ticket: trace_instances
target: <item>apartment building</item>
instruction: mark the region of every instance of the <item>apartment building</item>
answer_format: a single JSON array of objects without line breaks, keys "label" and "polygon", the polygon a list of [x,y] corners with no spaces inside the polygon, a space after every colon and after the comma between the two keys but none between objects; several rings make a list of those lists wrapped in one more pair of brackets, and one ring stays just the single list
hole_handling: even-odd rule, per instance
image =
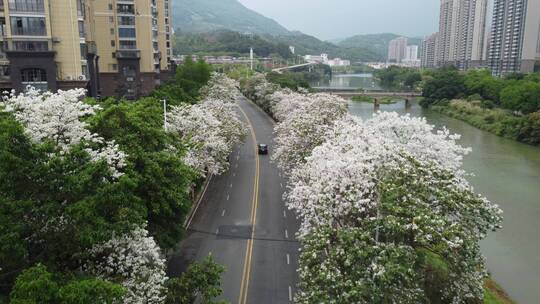
[{"label": "apartment building", "polygon": [[488,53],[488,64],[494,75],[502,75],[515,72],[519,72],[528,73],[540,70],[540,0],[495,0],[493,14],[490,43],[490,47]]},{"label": "apartment building", "polygon": [[439,33],[435,33],[431,35],[424,38],[422,42],[422,47],[420,59],[422,68],[435,68],[437,61],[436,55],[437,57],[437,51],[438,39]]},{"label": "apartment building", "polygon": [[484,64],[486,43],[485,35],[486,29],[486,18],[488,0],[441,0],[438,42],[437,47],[437,66],[441,66],[450,64],[462,69],[467,69],[481,66]]},{"label": "apartment building", "polygon": [[167,77],[171,61],[171,0],[0,0],[0,88],[7,89],[24,90],[28,84],[40,89],[53,91],[78,87],[87,88],[90,96],[120,96],[128,98],[135,98],[149,93]]},{"label": "apartment building", "polygon": [[99,76],[103,96],[122,96],[129,99],[148,94],[168,76],[168,72],[171,62],[171,0],[93,0],[94,18],[93,24],[96,35],[97,53],[99,57]]},{"label": "apartment building", "polygon": [[86,88],[90,86],[88,79],[95,76],[95,71],[88,63],[94,59],[92,37],[87,32],[88,17],[85,2],[80,0],[4,0],[0,2],[0,88],[7,89],[23,90],[29,85],[44,90],[70,89],[76,87],[82,87]]},{"label": "apartment building", "polygon": [[389,42],[388,57],[388,62],[400,63],[406,56],[408,39],[405,37],[397,37],[399,38],[394,39]]}]

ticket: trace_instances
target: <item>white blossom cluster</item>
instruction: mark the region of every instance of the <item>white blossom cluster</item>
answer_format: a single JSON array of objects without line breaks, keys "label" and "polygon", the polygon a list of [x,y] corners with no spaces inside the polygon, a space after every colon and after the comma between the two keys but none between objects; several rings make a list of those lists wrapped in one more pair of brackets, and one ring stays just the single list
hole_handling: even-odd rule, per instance
[{"label": "white blossom cluster", "polygon": [[[232,99],[218,99],[210,98],[204,99],[201,103],[193,105],[182,105],[173,107],[167,115],[168,121],[168,131],[178,133],[188,146],[188,150],[184,158],[185,163],[201,176],[221,174],[228,169],[228,158],[235,146],[243,140],[246,128],[237,115],[236,106],[233,102],[232,96],[238,97],[239,92],[232,82],[228,81],[228,85],[222,86],[216,91],[220,91],[227,87],[228,93],[222,93]],[[213,92],[215,86],[207,88],[207,92]],[[225,76],[214,76],[213,79],[221,79]]]},{"label": "white blossom cluster", "polygon": [[204,99],[217,100],[221,100],[226,102],[235,103],[239,96],[238,86],[239,87],[238,82],[230,78],[225,75],[220,73],[214,72],[211,76],[210,80],[206,86],[202,88],[200,92]]},{"label": "white blossom cluster", "polygon": [[86,270],[103,279],[119,283],[125,288],[126,292],[123,298],[123,303],[128,304],[159,304],[164,302],[167,291],[165,285],[167,278],[165,271],[165,260],[161,255],[160,249],[152,237],[148,235],[148,231],[143,228],[137,228],[129,233],[121,236],[114,237],[110,240],[102,244],[94,246],[90,251],[90,259],[86,266]]},{"label": "white blossom cluster", "polygon": [[100,108],[99,106],[86,104],[82,100],[85,95],[85,89],[76,89],[54,93],[48,92],[42,93],[32,87],[28,87],[27,91],[17,95],[13,93],[3,100],[5,111],[12,112],[17,120],[25,127],[25,133],[35,143],[52,142],[58,147],[61,154],[65,154],[75,145],[83,144],[93,161],[106,161],[114,177],[118,179],[122,174],[121,170],[126,166],[125,160],[126,156],[114,141],[107,141],[98,135],[90,132],[87,128],[87,124],[82,120],[86,117],[94,115]]},{"label": "white blossom cluster", "polygon": [[[478,243],[490,231],[498,228],[502,220],[502,211],[484,197],[476,195],[462,168],[462,159],[470,150],[457,144],[458,137],[445,129],[437,130],[423,119],[391,113],[378,113],[371,119],[363,121],[348,114],[345,102],[331,95],[296,93],[286,90],[271,90],[272,86],[260,78],[250,83],[257,92],[250,92],[251,96],[258,98],[258,104],[277,119],[274,160],[289,174],[288,190],[285,195],[288,207],[300,217],[301,227],[298,236],[303,244],[299,272],[301,280],[298,303],[323,302],[339,298],[338,302],[382,302],[419,303],[424,297],[421,282],[424,274],[412,269],[425,249],[443,258],[449,269],[448,280],[439,292],[444,301],[451,303],[462,303],[472,299],[482,299],[483,293],[482,286],[486,271]],[[385,293],[387,298],[374,296]]]}]

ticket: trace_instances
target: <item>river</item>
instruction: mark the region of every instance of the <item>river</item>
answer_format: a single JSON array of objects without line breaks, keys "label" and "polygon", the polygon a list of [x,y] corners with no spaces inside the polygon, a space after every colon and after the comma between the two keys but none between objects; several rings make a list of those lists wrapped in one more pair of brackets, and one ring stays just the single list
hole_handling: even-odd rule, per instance
[{"label": "river", "polygon": [[[460,144],[474,150],[464,159],[464,169],[475,175],[469,179],[476,191],[500,206],[504,212],[503,229],[489,235],[481,244],[483,253],[486,258],[488,268],[494,278],[517,303],[529,304],[540,303],[540,148],[527,145],[480,130],[464,122],[422,108],[414,101],[411,107],[406,109],[403,101],[395,104],[379,106],[381,111],[391,111],[426,118],[428,122],[439,127],[446,126],[451,132],[461,134]],[[334,75],[332,80],[325,83],[314,83],[313,86],[327,86],[339,88],[351,88],[376,89],[377,87],[370,74],[358,74],[354,75]],[[364,119],[371,117],[374,111],[373,104],[350,102],[350,112]]]}]

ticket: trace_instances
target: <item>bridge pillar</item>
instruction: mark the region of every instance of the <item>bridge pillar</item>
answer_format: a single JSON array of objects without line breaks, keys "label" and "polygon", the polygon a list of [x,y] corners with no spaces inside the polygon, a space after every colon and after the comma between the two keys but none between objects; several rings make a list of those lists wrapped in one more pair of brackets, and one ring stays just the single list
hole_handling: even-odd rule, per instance
[{"label": "bridge pillar", "polygon": [[380,103],[378,98],[374,98],[374,103],[373,101],[374,106],[374,110],[378,110],[380,107]]},{"label": "bridge pillar", "polygon": [[405,101],[405,108],[410,108],[411,106],[411,104],[410,99],[406,98]]}]

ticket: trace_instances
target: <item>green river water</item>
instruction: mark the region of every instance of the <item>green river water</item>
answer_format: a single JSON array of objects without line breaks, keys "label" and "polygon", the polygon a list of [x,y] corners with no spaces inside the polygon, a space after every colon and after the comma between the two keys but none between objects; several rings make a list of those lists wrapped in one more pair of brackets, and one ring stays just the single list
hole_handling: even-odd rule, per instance
[{"label": "green river water", "polygon": [[[531,304],[540,303],[540,147],[534,147],[503,138],[476,128],[464,122],[422,108],[414,101],[411,107],[406,109],[403,101],[395,104],[379,106],[381,111],[393,111],[414,116],[425,117],[429,123],[441,127],[446,126],[451,132],[461,134],[460,144],[474,150],[464,159],[464,168],[475,176],[469,178],[476,191],[500,206],[504,212],[503,229],[489,235],[481,244],[488,267],[494,278],[517,303]],[[348,88],[352,87],[368,89],[376,89],[377,85],[369,74],[358,74],[356,75],[336,75],[325,83],[314,83],[313,86]],[[371,117],[374,112],[373,104],[350,102],[350,112],[364,119]]]}]

